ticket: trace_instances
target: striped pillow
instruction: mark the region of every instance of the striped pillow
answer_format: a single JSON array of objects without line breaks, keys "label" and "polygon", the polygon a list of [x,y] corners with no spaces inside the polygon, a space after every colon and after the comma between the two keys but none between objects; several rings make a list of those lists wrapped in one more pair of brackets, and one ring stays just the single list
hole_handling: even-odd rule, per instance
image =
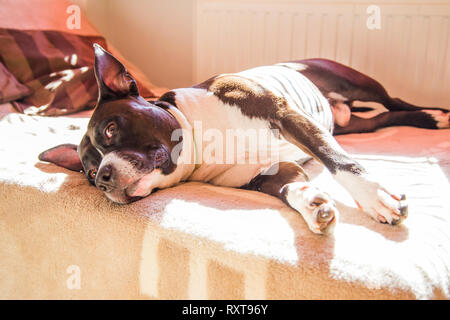
[{"label": "striped pillow", "polygon": [[[14,101],[13,104],[18,111],[32,115],[44,115],[51,116],[68,114],[77,112],[95,105],[97,99],[98,91],[93,68],[94,62],[93,43],[97,43],[106,48],[106,42],[104,38],[99,36],[84,36],[58,31],[25,30],[5,29],[0,28],[0,60],[19,82],[31,89],[32,94],[22,99]],[[153,93],[138,83],[141,95],[146,98],[154,97]]]},{"label": "striped pillow", "polygon": [[9,102],[18,99],[20,99],[31,94],[31,90],[27,87],[23,85],[6,69],[2,63],[0,63],[0,104]]}]

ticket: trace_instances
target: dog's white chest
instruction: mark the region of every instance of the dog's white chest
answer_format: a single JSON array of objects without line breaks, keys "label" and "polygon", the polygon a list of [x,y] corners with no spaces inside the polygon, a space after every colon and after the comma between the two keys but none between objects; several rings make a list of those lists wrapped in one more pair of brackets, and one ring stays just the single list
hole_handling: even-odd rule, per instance
[{"label": "dog's white chest", "polygon": [[188,180],[204,181],[223,186],[238,187],[247,183],[255,176],[272,165],[281,161],[292,161],[307,157],[301,150],[284,140],[276,130],[271,130],[268,120],[245,116],[239,107],[223,103],[218,97],[204,89],[192,88],[174,90],[176,94],[176,104],[186,117],[193,128],[193,132],[195,139],[195,148],[197,168]]}]

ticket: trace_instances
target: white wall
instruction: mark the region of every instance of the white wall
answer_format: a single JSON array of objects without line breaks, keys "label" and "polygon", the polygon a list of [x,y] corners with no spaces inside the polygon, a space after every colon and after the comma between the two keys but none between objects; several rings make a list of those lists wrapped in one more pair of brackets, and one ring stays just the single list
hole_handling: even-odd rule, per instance
[{"label": "white wall", "polygon": [[[310,58],[328,58],[350,66],[380,81],[391,95],[419,105],[430,106],[450,107],[450,0],[319,0],[197,0],[194,30],[196,34],[194,52],[194,80],[201,81],[216,74],[234,72],[254,66],[271,64],[276,62]],[[375,17],[378,22],[376,27],[370,23]]]},{"label": "white wall", "polygon": [[86,13],[89,19],[110,42],[130,61],[140,68],[155,85],[171,88],[189,86],[193,84],[192,56],[193,48],[193,10],[194,0],[73,0],[74,3],[79,4]]},{"label": "white wall", "polygon": [[[89,19],[122,54],[142,70],[154,84],[171,88],[189,86],[214,74],[237,71],[253,66],[288,60],[316,57],[330,58],[351,66],[373,77],[382,83],[392,95],[422,105],[450,106],[450,0],[319,0],[91,0],[72,0],[86,10]],[[367,15],[366,8],[373,3],[381,8],[381,30],[370,30],[366,25]]]}]

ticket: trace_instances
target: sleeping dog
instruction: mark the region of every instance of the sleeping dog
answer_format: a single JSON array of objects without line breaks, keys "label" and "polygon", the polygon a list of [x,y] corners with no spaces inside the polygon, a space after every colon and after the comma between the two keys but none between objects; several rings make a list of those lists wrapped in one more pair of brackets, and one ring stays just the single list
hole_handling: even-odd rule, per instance
[{"label": "sleeping dog", "polygon": [[[255,190],[277,197],[301,214],[312,232],[320,234],[330,234],[338,219],[338,211],[329,195],[310,184],[300,164],[311,157],[322,163],[339,183],[351,194],[360,209],[381,223],[400,224],[407,216],[406,196],[389,190],[339,146],[332,134],[372,131],[385,126],[406,125],[427,128],[449,128],[449,113],[442,109],[434,108],[424,109],[390,97],[378,82],[355,70],[335,62],[322,59],[309,59],[255,68],[238,73],[219,75],[192,87],[170,90],[157,101],[146,101],[139,94],[136,82],[117,59],[98,45],[94,45],[95,57],[95,73],[99,89],[98,101],[88,125],[87,131],[79,145],[62,145],[43,152],[38,158],[73,170],[84,171],[88,180],[114,202],[125,204],[147,196],[157,189],[171,187],[183,181],[202,181],[217,185]],[[368,120],[351,114],[354,101],[376,102],[393,112],[386,112]]]}]

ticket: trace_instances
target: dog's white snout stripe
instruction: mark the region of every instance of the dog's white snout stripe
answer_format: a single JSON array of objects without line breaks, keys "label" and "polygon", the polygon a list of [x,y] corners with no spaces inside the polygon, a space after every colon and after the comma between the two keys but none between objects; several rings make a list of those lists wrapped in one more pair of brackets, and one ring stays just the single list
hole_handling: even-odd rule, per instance
[{"label": "dog's white snout stripe", "polygon": [[115,152],[110,152],[105,155],[102,160],[99,167],[98,172],[100,172],[104,166],[110,165],[112,170],[117,178],[116,184],[118,184],[117,188],[128,182],[134,180],[132,179],[138,176],[137,169],[127,160],[122,158]]}]

